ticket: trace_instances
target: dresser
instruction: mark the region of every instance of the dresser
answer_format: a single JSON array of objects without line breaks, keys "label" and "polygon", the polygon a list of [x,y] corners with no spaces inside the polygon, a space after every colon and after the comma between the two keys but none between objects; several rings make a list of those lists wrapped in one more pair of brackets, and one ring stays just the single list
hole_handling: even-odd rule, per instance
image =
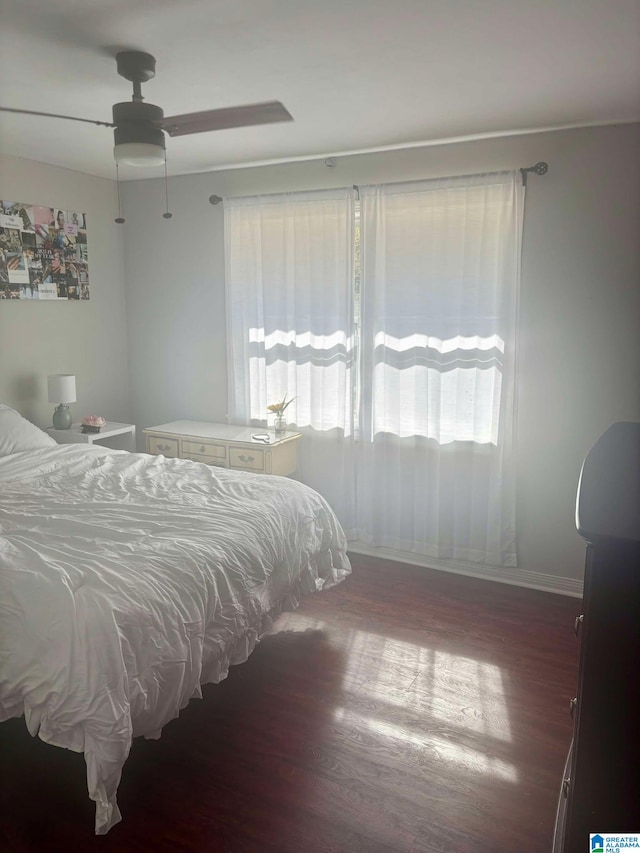
[{"label": "dresser", "polygon": [[553,848],[553,853],[580,853],[591,850],[589,834],[638,833],[640,829],[640,625],[640,423],[616,423],[598,440],[583,463],[578,492],[576,519],[579,534],[587,541],[582,613],[576,617],[575,632],[581,645],[577,696],[568,703],[574,719],[574,734],[561,784]]},{"label": "dresser", "polygon": [[294,473],[297,467],[298,442],[302,434],[292,431],[277,434],[272,430],[242,426],[185,420],[181,420],[150,427],[144,430],[145,448],[148,453],[193,460],[216,466],[267,474],[286,475]]}]

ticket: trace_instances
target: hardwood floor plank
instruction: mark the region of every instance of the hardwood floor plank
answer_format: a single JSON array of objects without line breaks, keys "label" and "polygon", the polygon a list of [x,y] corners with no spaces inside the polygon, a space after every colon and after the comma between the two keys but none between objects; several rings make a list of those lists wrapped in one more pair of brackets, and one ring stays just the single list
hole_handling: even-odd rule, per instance
[{"label": "hardwood floor plank", "polygon": [[124,820],[105,837],[93,837],[93,807],[87,797],[83,756],[47,745],[29,736],[21,719],[0,724],[0,850],[14,853],[73,851],[184,853],[518,853],[549,853],[561,772],[572,733],[567,701],[575,694],[579,648],[571,629],[581,604],[574,599],[353,555],[353,576],[338,588],[306,599],[296,613],[283,614],[246,663],[232,669],[225,683],[204,687],[202,701],[194,701],[164,729],[161,741],[135,740],[118,793]]}]

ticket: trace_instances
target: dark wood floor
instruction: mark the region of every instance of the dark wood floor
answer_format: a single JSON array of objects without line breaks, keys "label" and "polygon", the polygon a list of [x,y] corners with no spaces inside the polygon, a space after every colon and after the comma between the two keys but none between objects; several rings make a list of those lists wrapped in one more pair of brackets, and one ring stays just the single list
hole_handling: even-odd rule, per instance
[{"label": "dark wood floor", "polygon": [[93,837],[94,807],[87,798],[83,756],[46,745],[28,735],[22,719],[0,724],[0,850],[15,853],[30,851],[118,851],[200,851],[208,853],[330,853],[400,851],[410,853],[549,853],[559,784],[571,734],[568,701],[575,693],[578,647],[571,628],[581,603],[574,599],[355,556],[353,576],[336,589],[306,599],[297,613],[283,615],[246,664],[233,668],[226,682],[204,689],[204,701],[194,701],[164,731],[161,741],[135,740],[118,793],[123,819],[106,837]]}]

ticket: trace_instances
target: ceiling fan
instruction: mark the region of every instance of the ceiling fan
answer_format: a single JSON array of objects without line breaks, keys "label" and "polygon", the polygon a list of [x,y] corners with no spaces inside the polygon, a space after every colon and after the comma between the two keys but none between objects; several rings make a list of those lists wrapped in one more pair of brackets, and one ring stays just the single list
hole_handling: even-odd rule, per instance
[{"label": "ceiling fan", "polygon": [[260,125],[293,120],[292,116],[280,102],[276,101],[217,109],[166,117],[160,107],[145,102],[141,92],[141,84],[150,80],[155,76],[156,59],[150,54],[138,51],[120,51],[116,56],[118,74],[133,83],[133,100],[112,105],[113,121],[108,122],[14,108],[0,107],[0,111],[81,121],[114,128],[115,145],[114,152],[116,163],[138,166],[155,166],[165,164],[165,133],[172,137],[230,128]]}]

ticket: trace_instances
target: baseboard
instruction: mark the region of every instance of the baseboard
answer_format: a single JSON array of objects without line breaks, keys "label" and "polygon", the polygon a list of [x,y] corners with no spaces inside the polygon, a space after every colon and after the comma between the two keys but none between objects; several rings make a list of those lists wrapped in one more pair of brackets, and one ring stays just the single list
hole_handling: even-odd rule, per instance
[{"label": "baseboard", "polygon": [[443,563],[411,553],[396,551],[390,549],[370,547],[357,542],[349,544],[349,552],[406,563],[421,567],[492,581],[580,598],[583,594],[583,583],[579,580],[540,573],[517,568],[505,568],[450,561]]}]

